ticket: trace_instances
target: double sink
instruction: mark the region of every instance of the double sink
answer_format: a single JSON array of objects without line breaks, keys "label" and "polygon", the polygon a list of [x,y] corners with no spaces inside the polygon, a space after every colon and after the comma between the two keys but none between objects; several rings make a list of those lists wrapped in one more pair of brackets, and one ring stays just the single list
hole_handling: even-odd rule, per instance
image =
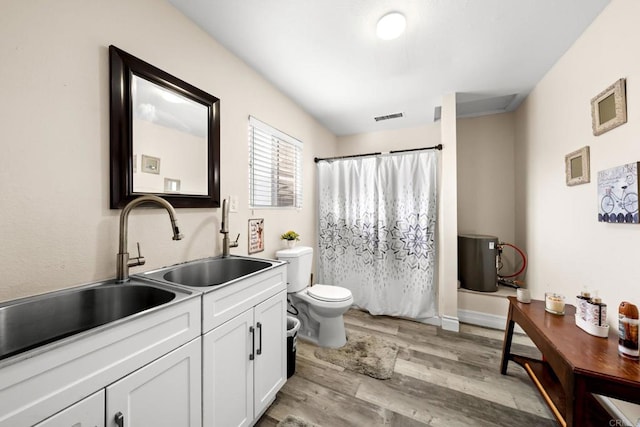
[{"label": "double sink", "polygon": [[193,288],[218,288],[279,264],[278,262],[232,256],[224,258],[211,258],[189,262],[153,271],[132,277],[128,283],[120,284],[113,280],[21,299],[0,304],[0,361],[66,338],[70,339],[100,327],[107,327],[153,311],[193,296]]}]

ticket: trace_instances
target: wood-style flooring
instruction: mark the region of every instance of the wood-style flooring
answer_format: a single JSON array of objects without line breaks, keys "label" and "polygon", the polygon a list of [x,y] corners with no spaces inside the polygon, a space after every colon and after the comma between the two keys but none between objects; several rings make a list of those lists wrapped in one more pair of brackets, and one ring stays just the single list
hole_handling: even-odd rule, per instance
[{"label": "wood-style flooring", "polygon": [[[372,316],[365,312],[353,309],[344,315],[346,328],[363,331],[397,343],[400,347],[392,378],[387,380],[376,380],[318,359],[314,355],[315,346],[298,338],[296,372],[279,392],[274,403],[257,423],[258,427],[271,427],[290,414],[324,427],[389,425],[406,427],[429,426],[556,426],[557,424],[523,369],[514,363],[509,364],[508,375],[502,376],[499,371],[503,332],[462,324],[460,333],[448,332],[438,327],[385,316]],[[520,354],[539,357],[539,353],[526,336],[515,335],[512,349]]]}]

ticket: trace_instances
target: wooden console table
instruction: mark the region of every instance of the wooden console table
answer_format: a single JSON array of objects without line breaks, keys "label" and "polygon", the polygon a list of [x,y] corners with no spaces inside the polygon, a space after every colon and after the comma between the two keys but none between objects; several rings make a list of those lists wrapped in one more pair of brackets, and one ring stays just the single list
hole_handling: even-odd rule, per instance
[{"label": "wooden console table", "polygon": [[[544,310],[544,302],[534,300],[529,304],[519,303],[515,297],[509,297],[509,309],[502,354],[501,371],[503,375],[507,373],[507,364],[511,360],[524,367],[530,377],[557,418],[561,425],[583,427],[592,425],[593,406],[597,404],[591,393],[602,395],[640,404],[640,363],[619,356],[617,349],[618,342],[617,331],[609,330],[609,338],[601,338],[590,335],[575,325],[575,307],[567,304],[564,316],[551,314]],[[543,355],[543,361],[528,358],[511,353],[511,343],[515,322],[519,325],[536,345]]]}]

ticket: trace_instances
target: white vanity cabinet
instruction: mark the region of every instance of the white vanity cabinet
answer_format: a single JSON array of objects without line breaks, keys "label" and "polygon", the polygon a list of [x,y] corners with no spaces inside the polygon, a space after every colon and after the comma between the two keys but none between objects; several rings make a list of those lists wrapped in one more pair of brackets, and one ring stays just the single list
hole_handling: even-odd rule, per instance
[{"label": "white vanity cabinet", "polygon": [[254,416],[258,417],[265,411],[275,398],[276,394],[286,381],[286,367],[287,363],[286,344],[286,309],[287,305],[286,290],[256,306],[254,310],[255,328],[256,353],[254,359]]},{"label": "white vanity cabinet", "polygon": [[53,416],[35,425],[34,427],[104,427],[105,423],[105,391],[101,390]]},{"label": "white vanity cabinet", "polygon": [[0,363],[0,427],[32,426],[45,427],[118,427],[114,414],[121,412],[125,418],[124,427],[155,426],[201,426],[201,380],[201,302],[198,294],[179,302],[108,327],[81,334],[69,340],[51,344]]},{"label": "white vanity cabinet", "polygon": [[106,427],[164,427],[201,427],[201,339],[197,338],[107,387],[106,392]]},{"label": "white vanity cabinet", "polygon": [[201,338],[197,338],[145,366],[51,417],[35,425],[35,427],[146,427],[150,426],[159,427],[201,427]]},{"label": "white vanity cabinet", "polygon": [[276,394],[286,381],[286,267],[282,266],[207,294],[203,295],[203,325],[212,326],[203,337],[203,426],[208,427],[252,426],[275,398]]}]

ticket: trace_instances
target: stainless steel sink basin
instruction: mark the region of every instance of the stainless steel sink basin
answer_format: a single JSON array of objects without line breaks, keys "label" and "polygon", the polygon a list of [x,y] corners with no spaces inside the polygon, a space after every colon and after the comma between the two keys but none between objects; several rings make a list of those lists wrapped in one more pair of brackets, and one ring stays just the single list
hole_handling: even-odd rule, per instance
[{"label": "stainless steel sink basin", "polygon": [[235,257],[229,257],[225,258],[212,258],[189,262],[182,265],[174,266],[151,272],[144,273],[143,277],[170,283],[192,287],[210,287],[223,285],[238,279],[280,264],[279,261],[258,260],[258,259]]},{"label": "stainless steel sink basin", "polygon": [[43,345],[126,317],[169,302],[176,298],[176,292],[163,288],[141,284],[106,284],[62,291],[24,299],[0,307],[0,360]]}]

